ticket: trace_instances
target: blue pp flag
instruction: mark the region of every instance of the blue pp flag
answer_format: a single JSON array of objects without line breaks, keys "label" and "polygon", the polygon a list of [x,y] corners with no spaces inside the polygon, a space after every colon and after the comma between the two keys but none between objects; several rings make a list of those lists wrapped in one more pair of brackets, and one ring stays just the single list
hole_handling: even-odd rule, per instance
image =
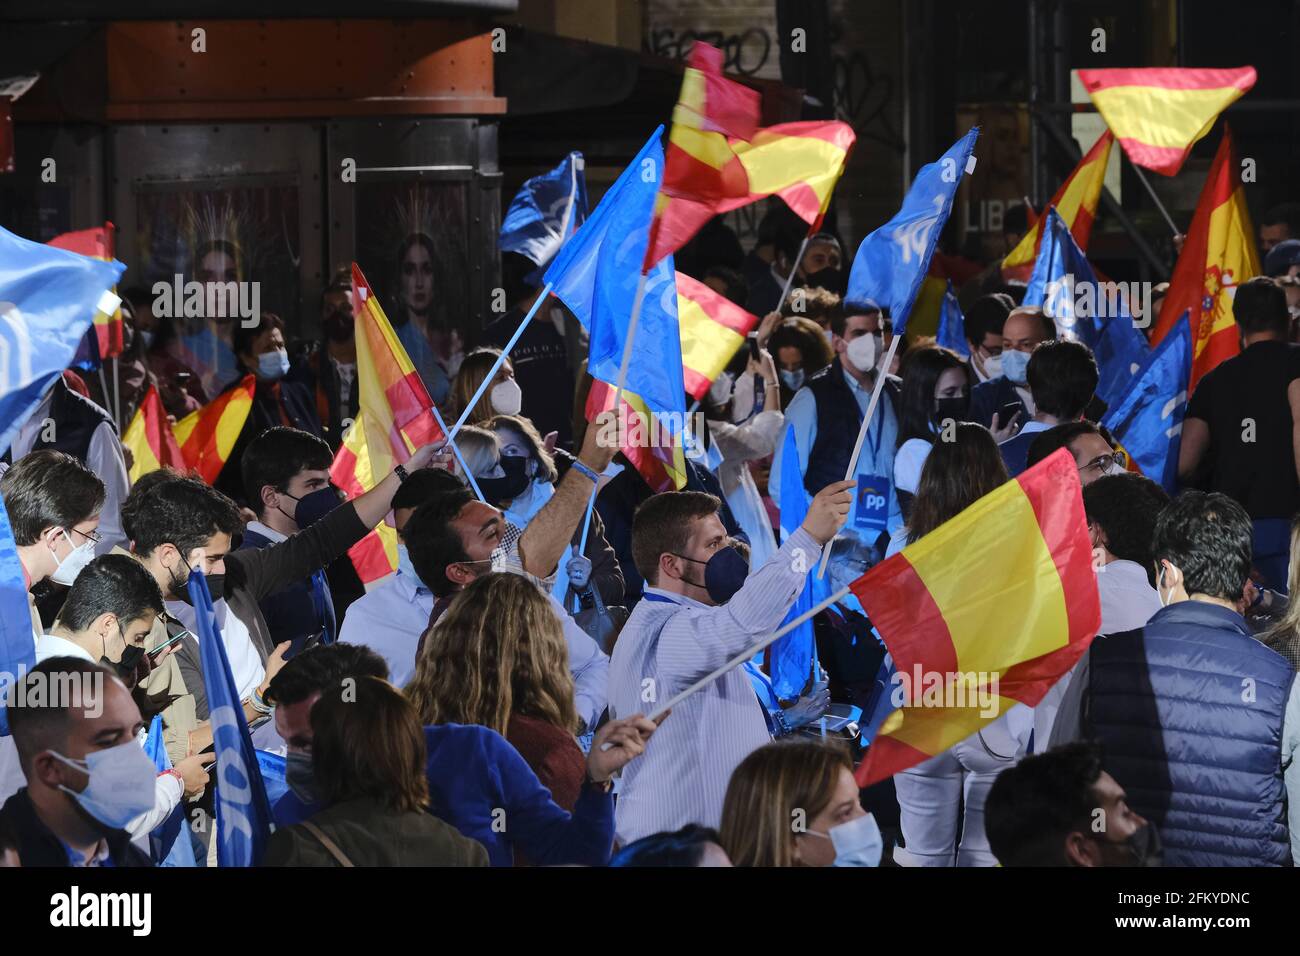
[{"label": "blue pp flag", "polygon": [[1135,375],[1126,393],[1107,412],[1102,421],[1145,475],[1158,482],[1172,495],[1177,492],[1177,468],[1183,419],[1186,410],[1188,379],[1192,361],[1192,343],[1189,313],[1184,313],[1174,328],[1151,353]]},{"label": "blue pp flag", "polygon": [[867,236],[859,247],[852,268],[845,300],[856,303],[872,302],[889,309],[895,335],[902,335],[921,284],[925,277],[939,236],[948,219],[958,187],[972,160],[972,152],[980,127],[973,127],[936,162],[925,166],[919,171],[899,211],[890,221]]},{"label": "blue pp flag", "polygon": [[35,663],[35,642],[29,607],[25,574],[18,557],[11,527],[5,508],[0,501],[0,736],[9,736],[9,731],[5,704],[13,683],[20,679]]},{"label": "blue pp flag", "polygon": [[1093,269],[1062,218],[1051,208],[1047,213],[1039,254],[1025,294],[1023,306],[1039,306],[1056,324],[1059,337],[1083,342],[1093,350],[1100,374],[1096,394],[1110,407],[1120,401],[1133,379],[1134,371],[1147,359],[1149,348],[1143,335],[1137,330],[1126,299],[1120,292],[1118,284],[1099,282]]},{"label": "blue pp flag", "polygon": [[[660,126],[602,199],[586,223],[561,250],[545,274],[545,280],[586,329],[590,336],[588,371],[594,378],[616,386],[649,236],[649,229],[664,163]],[[668,421],[684,420],[684,387],[673,258],[667,255],[648,274],[625,387],[640,396],[652,411],[676,417]]]},{"label": "blue pp flag", "polygon": [[98,310],[113,313],[119,300],[109,291],[118,281],[125,267],[119,262],[106,262],[21,238],[0,227],[0,453],[9,448],[15,436],[54,381],[70,365]]},{"label": "blue pp flag", "polygon": [[[182,800],[168,817],[150,833],[150,844],[153,857],[159,867],[197,867],[193,846]],[[143,748],[160,773],[172,769],[172,764],[163,743],[162,718],[160,714],[153,717]]]},{"label": "blue pp flag", "polygon": [[560,249],[587,217],[588,205],[583,154],[575,151],[570,153],[554,170],[527,180],[514,197],[503,220],[499,240],[499,251],[517,253],[537,263],[539,268],[528,280],[533,281],[548,267]]},{"label": "blue pp flag", "polygon": [[950,349],[965,358],[969,357],[969,349],[964,329],[964,318],[950,279],[948,280],[946,290],[942,300],[936,340],[938,345]]},{"label": "blue pp flag", "polygon": [[273,807],[289,790],[286,777],[287,762],[285,756],[258,749],[256,753],[259,767],[269,803]]},{"label": "blue pp flag", "polygon": [[[812,620],[808,620],[774,642],[769,650],[769,672],[774,692],[782,700],[797,698],[811,676],[816,647]],[[793,426],[787,426],[781,460],[780,523],[782,543],[798,529],[806,516],[809,504],[800,470]],[[783,621],[783,625],[807,612],[819,598],[816,593],[827,586],[810,574],[801,593]],[[808,561],[815,563],[816,555],[811,555]]]},{"label": "blue pp flag", "polygon": [[212,601],[204,575],[196,569],[189,576],[188,590],[195,613],[195,626],[216,754],[216,829],[218,865],[224,867],[257,866],[272,830],[272,815],[257,756],[244,718],[240,695],[234,681],[225,647],[214,614]]}]

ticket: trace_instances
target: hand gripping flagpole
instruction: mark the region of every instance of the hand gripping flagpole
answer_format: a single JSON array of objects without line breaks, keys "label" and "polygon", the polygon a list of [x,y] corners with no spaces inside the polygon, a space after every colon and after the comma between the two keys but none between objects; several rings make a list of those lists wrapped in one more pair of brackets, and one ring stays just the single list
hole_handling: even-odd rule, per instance
[{"label": "hand gripping flagpole", "polygon": [[[729,660],[710,673],[675,695],[659,708],[650,719],[657,724],[663,720],[673,708],[726,673],[750,660],[757,654],[828,607],[844,598],[850,591],[850,587],[845,587],[817,604],[805,612]],[[602,751],[611,749],[611,744],[605,743],[600,746]]]},{"label": "hand gripping flagpole", "polygon": [[[859,457],[875,411],[882,393],[888,370],[891,366],[902,334],[895,333],[892,338],[884,360],[876,373],[876,378],[869,404],[863,419],[845,476],[844,480],[851,480],[856,472]],[[834,538],[825,543],[816,578],[822,579],[826,571]]]},{"label": "hand gripping flagpole", "polygon": [[500,355],[480,384],[477,390],[461,412],[458,419],[447,434],[449,443],[455,437],[483,395],[492,385],[497,373],[532,319],[542,305],[549,297],[553,284],[548,282],[541,290],[533,304],[510,339],[502,350]]},{"label": "hand gripping flagpole", "polygon": [[[469,467],[455,442],[448,436],[446,443],[450,448],[461,468],[469,485],[479,500],[486,503],[486,499],[479,488]],[[446,436],[447,428],[435,404],[431,408],[439,427]],[[491,381],[489,376],[485,381]],[[469,406],[473,408],[473,403]]]}]

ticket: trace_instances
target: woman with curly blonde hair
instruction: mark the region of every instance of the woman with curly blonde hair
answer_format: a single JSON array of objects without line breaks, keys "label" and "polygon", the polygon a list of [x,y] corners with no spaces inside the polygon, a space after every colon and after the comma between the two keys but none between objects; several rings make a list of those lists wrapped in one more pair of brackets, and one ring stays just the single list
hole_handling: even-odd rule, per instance
[{"label": "woman with curly blonde hair", "polygon": [[563,629],[549,601],[536,585],[518,574],[494,573],[481,576],[459,593],[426,637],[414,677],[404,690],[426,725],[451,723],[483,725],[503,735],[520,753],[560,806],[572,812],[584,779],[586,760],[574,736],[580,725],[574,701],[574,688]]}]

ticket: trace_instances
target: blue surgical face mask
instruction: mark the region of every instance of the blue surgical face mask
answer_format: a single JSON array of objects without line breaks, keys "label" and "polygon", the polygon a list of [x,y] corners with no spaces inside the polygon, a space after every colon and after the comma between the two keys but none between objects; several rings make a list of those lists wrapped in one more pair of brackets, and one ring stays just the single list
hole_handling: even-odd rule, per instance
[{"label": "blue surgical face mask", "polygon": [[309,752],[288,751],[286,754],[285,781],[289,788],[302,803],[312,806],[321,800],[315,784],[312,756]]},{"label": "blue surgical face mask", "polygon": [[78,792],[62,785],[58,787],[72,797],[86,813],[109,829],[122,830],[133,820],[154,807],[156,795],[156,767],[134,738],[123,744],[89,753],[83,761],[67,758],[55,751],[49,751],[56,759],[87,774],[90,779],[84,789]]},{"label": "blue surgical face mask", "polygon": [[287,351],[283,349],[278,349],[258,355],[258,368],[257,373],[260,378],[273,381],[281,379],[289,370],[289,359]]},{"label": "blue surgical face mask", "polygon": [[1006,349],[1001,354],[1001,372],[1011,382],[1018,385],[1026,385],[1027,367],[1030,358],[1030,354],[1012,349]]},{"label": "blue surgical face mask", "polygon": [[875,867],[879,865],[883,850],[883,839],[873,815],[865,814],[854,819],[830,828],[827,833],[809,830],[809,834],[831,840],[835,850],[834,867]]},{"label": "blue surgical face mask", "polygon": [[781,380],[790,391],[798,391],[803,385],[805,378],[805,374],[803,369],[798,369],[792,370],[782,369],[778,372]]}]

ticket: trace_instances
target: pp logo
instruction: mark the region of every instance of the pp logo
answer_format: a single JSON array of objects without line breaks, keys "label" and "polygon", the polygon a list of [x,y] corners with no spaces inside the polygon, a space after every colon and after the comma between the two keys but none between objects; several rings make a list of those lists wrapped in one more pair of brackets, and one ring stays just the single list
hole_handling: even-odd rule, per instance
[{"label": "pp logo", "polygon": [[883,509],[886,503],[886,499],[884,495],[879,493],[877,489],[869,487],[865,487],[860,494],[860,506],[869,511],[877,511]]}]

